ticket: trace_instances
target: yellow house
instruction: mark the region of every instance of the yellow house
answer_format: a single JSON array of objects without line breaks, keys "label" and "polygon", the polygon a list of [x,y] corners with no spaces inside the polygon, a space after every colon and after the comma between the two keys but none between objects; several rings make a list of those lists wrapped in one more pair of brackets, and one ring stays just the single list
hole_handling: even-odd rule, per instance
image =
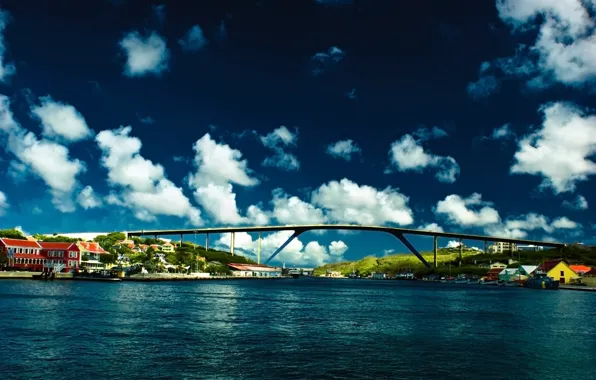
[{"label": "yellow house", "polygon": [[562,284],[569,284],[573,278],[578,278],[579,276],[576,272],[571,269],[564,261],[560,260],[553,260],[549,261],[545,261],[539,268],[543,271],[546,272],[548,277],[550,277],[555,280],[558,280]]},{"label": "yellow house", "polygon": [[161,247],[162,252],[170,253],[175,251],[174,246],[173,244],[169,243],[163,243]]}]

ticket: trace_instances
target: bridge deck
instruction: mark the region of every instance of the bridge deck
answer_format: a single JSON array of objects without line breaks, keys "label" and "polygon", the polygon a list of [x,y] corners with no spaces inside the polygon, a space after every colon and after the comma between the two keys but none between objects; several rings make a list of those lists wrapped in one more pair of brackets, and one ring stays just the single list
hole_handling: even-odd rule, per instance
[{"label": "bridge deck", "polygon": [[128,236],[159,236],[197,234],[212,234],[238,232],[256,233],[261,232],[294,231],[299,230],[303,232],[314,230],[347,230],[384,232],[392,234],[406,234],[435,237],[483,241],[492,242],[503,242],[519,244],[524,244],[556,248],[565,246],[564,243],[511,238],[447,232],[436,232],[432,231],[379,226],[356,225],[344,224],[336,224],[320,225],[315,224],[311,225],[295,225],[273,226],[256,226],[234,227],[204,228],[187,229],[165,230],[148,230],[132,231],[126,232]]}]

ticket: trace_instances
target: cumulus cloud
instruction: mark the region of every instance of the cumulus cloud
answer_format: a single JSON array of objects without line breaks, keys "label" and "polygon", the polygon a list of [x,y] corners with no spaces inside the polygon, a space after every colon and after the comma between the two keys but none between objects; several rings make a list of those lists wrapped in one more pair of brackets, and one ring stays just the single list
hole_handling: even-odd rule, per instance
[{"label": "cumulus cloud", "polygon": [[580,195],[579,195],[572,201],[566,200],[563,202],[563,206],[571,209],[582,210],[587,210],[588,208],[588,204],[587,200],[584,196]]},{"label": "cumulus cloud", "polygon": [[511,129],[511,128],[510,124],[505,124],[502,126],[494,129],[490,137],[491,139],[498,140],[502,140],[513,139],[517,136],[515,134]]},{"label": "cumulus cloud", "polygon": [[477,81],[469,83],[467,87],[467,91],[469,96],[476,100],[484,99],[488,97],[492,94],[498,91],[500,86],[499,81],[495,76],[490,74],[491,64],[488,62],[483,62],[480,67],[479,74],[479,78]]},{"label": "cumulus cloud", "polygon": [[596,24],[593,17],[594,4],[581,0],[497,0],[497,8],[500,18],[510,26],[513,32],[519,34],[521,38],[526,39],[528,35],[535,39],[531,45],[521,45],[512,56],[499,58],[492,63],[492,71],[481,73],[481,80],[491,81],[490,76],[499,74],[504,78],[524,78],[528,87],[537,90],[544,89],[557,82],[567,86],[581,88],[593,85],[596,78]]},{"label": "cumulus cloud", "polygon": [[0,191],[0,216],[6,215],[5,214],[6,212],[9,207],[9,202],[8,204],[7,198],[4,192]]},{"label": "cumulus cloud", "polygon": [[491,202],[483,201],[481,195],[477,193],[473,193],[470,197],[464,198],[455,194],[448,195],[444,200],[438,202],[434,210],[437,215],[446,217],[448,222],[455,225],[466,228],[471,228],[475,227],[482,228],[486,234],[493,236],[512,238],[526,238],[529,231],[535,231],[540,230],[549,234],[561,229],[565,230],[581,228],[581,225],[572,221],[565,217],[560,217],[555,219],[551,222],[548,217],[535,213],[530,213],[502,220],[497,210],[491,206],[493,206]]},{"label": "cumulus cloud", "polygon": [[126,60],[124,74],[130,77],[137,77],[151,74],[155,75],[159,75],[168,69],[170,54],[169,49],[167,48],[165,39],[155,32],[153,32],[147,36],[142,36],[138,31],[127,33],[119,43],[119,45],[126,55]]},{"label": "cumulus cloud", "polygon": [[[310,241],[306,245],[297,237],[283,249],[273,260],[274,262],[281,263],[291,266],[304,266],[313,267],[322,265],[326,263],[334,262],[343,260],[343,254],[348,250],[348,246],[342,241],[332,241],[329,246],[323,245],[316,241]],[[264,261],[292,235],[293,231],[281,231],[262,236],[261,247],[261,259]],[[258,239],[253,240],[250,234],[242,232],[243,233],[235,233],[235,251],[237,248],[249,256],[254,257],[257,251]],[[225,234],[221,234],[216,243],[219,246],[230,247],[230,233]]]},{"label": "cumulus cloud", "polygon": [[551,187],[555,193],[570,192],[574,191],[578,182],[587,180],[589,176],[596,173],[596,163],[591,159],[596,151],[596,115],[587,115],[572,104],[557,102],[542,107],[541,110],[544,116],[541,128],[521,138],[518,142],[518,147],[514,157],[515,161],[509,172],[516,174],[528,174],[541,176],[543,179],[541,187]]},{"label": "cumulus cloud", "polygon": [[80,186],[77,177],[86,170],[86,165],[80,160],[70,158],[68,148],[60,144],[43,139],[39,140],[34,133],[27,131],[17,123],[10,108],[10,102],[7,96],[0,95],[0,130],[7,138],[7,149],[17,158],[18,162],[11,166],[18,169],[21,175],[31,172],[46,183],[52,196],[52,202],[60,212],[73,212],[75,207],[72,197],[73,191]]},{"label": "cumulus cloud", "polygon": [[373,225],[382,225],[389,223],[403,226],[413,224],[412,210],[408,206],[408,197],[400,193],[396,188],[388,187],[382,190],[378,190],[370,186],[360,185],[345,178],[339,181],[331,181],[322,185],[313,191],[311,200],[313,205],[321,208],[324,212],[329,221],[341,223],[351,223]]},{"label": "cumulus cloud", "polygon": [[145,221],[154,221],[160,215],[181,217],[186,219],[193,225],[199,225],[203,223],[200,211],[192,206],[188,198],[183,194],[182,189],[176,186],[167,178],[163,167],[148,160],[141,156],[140,151],[142,144],[139,138],[129,136],[132,127],[120,127],[119,129],[101,131],[96,137],[97,144],[102,151],[102,164],[108,171],[108,183],[120,190],[120,194],[112,193],[106,201],[110,204],[118,204],[130,208],[137,219]]},{"label": "cumulus cloud", "polygon": [[318,52],[314,54],[311,58],[311,71],[312,75],[317,76],[322,74],[343,60],[345,56],[345,54],[343,50],[336,46],[332,46],[325,52]]},{"label": "cumulus cloud", "polygon": [[309,203],[304,201],[297,197],[286,194],[283,190],[278,188],[272,192],[273,196],[271,203],[273,207],[272,215],[280,224],[321,224],[326,222],[327,220],[322,210]]},{"label": "cumulus cloud", "polygon": [[215,142],[208,133],[194,143],[195,156],[194,161],[196,172],[189,175],[189,185],[193,189],[196,201],[218,222],[232,224],[250,223],[265,224],[269,221],[267,214],[257,206],[250,206],[246,217],[242,216],[237,208],[236,195],[233,190],[233,185],[248,187],[255,186],[261,182],[253,176],[252,172],[248,167],[248,161],[242,158],[242,153],[226,144]]},{"label": "cumulus cloud", "polygon": [[76,142],[91,137],[93,134],[88,126],[84,117],[76,108],[71,105],[53,100],[50,96],[40,97],[41,105],[36,105],[31,108],[31,114],[40,121],[43,129],[43,136],[49,138],[58,138],[67,142]]},{"label": "cumulus cloud", "polygon": [[178,42],[182,49],[187,52],[196,51],[200,50],[206,46],[208,42],[205,36],[201,27],[198,24],[191,27],[183,37]]},{"label": "cumulus cloud", "polygon": [[297,141],[298,131],[291,132],[286,126],[281,126],[268,134],[260,137],[260,139],[264,146],[274,151],[273,155],[266,158],[261,165],[265,166],[276,167],[285,170],[292,171],[300,169],[300,163],[295,155],[292,154],[285,151],[285,149],[291,146],[295,146]]},{"label": "cumulus cloud", "polygon": [[[435,176],[440,182],[451,183],[455,182],[460,171],[458,163],[450,156],[445,156],[435,155],[426,151],[422,145],[422,141],[433,137],[437,137],[436,133],[445,132],[437,128],[437,131],[433,130],[429,132],[416,131],[417,135],[424,137],[416,139],[411,134],[406,134],[399,140],[392,143],[389,153],[391,164],[396,167],[398,171],[403,172],[412,171],[417,172],[421,172],[425,169],[430,168],[434,169],[436,172]],[[387,168],[386,173],[392,170]]]},{"label": "cumulus cloud", "polygon": [[439,225],[436,223],[429,223],[418,227],[419,230],[423,230],[435,232],[444,232],[443,228]]},{"label": "cumulus cloud", "polygon": [[87,186],[83,188],[77,197],[77,202],[85,209],[89,209],[101,207],[103,203],[100,197],[98,197],[91,186]]},{"label": "cumulus cloud", "polygon": [[5,55],[6,51],[6,47],[4,39],[4,31],[10,19],[9,13],[0,9],[0,82],[7,82],[8,80],[16,71],[14,64],[6,62]]},{"label": "cumulus cloud", "polygon": [[331,144],[327,147],[327,153],[334,157],[339,158],[345,159],[346,161],[350,161],[353,155],[361,152],[361,150],[358,146],[354,141],[350,139],[341,140]]}]

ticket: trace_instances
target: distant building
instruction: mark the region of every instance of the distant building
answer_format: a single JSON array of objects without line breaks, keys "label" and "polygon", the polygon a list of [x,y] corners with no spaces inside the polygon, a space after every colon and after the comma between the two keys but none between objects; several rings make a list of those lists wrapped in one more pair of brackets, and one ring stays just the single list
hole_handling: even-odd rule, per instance
[{"label": "distant building", "polygon": [[81,258],[80,263],[80,268],[89,271],[93,271],[106,269],[106,265],[99,260],[102,255],[109,254],[96,242],[78,242],[76,243],[80,251]]},{"label": "distant building", "polygon": [[374,272],[371,274],[371,278],[374,279],[386,279],[387,277],[388,276],[384,273]]},{"label": "distant building", "polygon": [[490,246],[488,250],[492,253],[503,253],[517,250],[517,246],[515,243],[501,242],[496,242]]},{"label": "distant building", "polygon": [[589,286],[595,286],[596,288],[596,268],[594,268],[589,271],[582,276],[582,283],[584,283]]},{"label": "distant building", "polygon": [[228,266],[232,271],[232,275],[239,277],[280,277],[282,272],[280,268],[276,268],[267,266],[262,264],[255,264],[233,263],[229,263]]},{"label": "distant building", "polygon": [[567,284],[571,282],[571,279],[575,279],[579,277],[577,273],[572,270],[563,260],[550,260],[546,261],[539,266],[539,269],[546,273],[548,277],[551,277],[552,279],[557,280],[562,284]]},{"label": "distant building", "polygon": [[7,255],[9,262],[9,266],[22,269],[28,269],[38,271],[42,271],[46,258],[41,253],[41,247],[38,242],[33,241],[7,238],[0,238],[0,251]]},{"label": "distant building", "polygon": [[570,265],[569,267],[575,272],[579,275],[583,275],[591,271],[592,269],[593,268],[583,265]]},{"label": "distant building", "polygon": [[528,276],[532,274],[538,267],[539,266],[533,265],[521,265],[520,268],[520,273],[523,275]]},{"label": "distant building", "polygon": [[542,246],[530,245],[518,245],[517,248],[518,251],[542,251],[543,249],[543,247]]},{"label": "distant building", "polygon": [[500,262],[496,262],[489,265],[490,270],[491,269],[502,269],[507,268],[507,264],[505,264]]},{"label": "distant building", "polygon": [[161,250],[163,252],[170,253],[175,252],[175,248],[173,244],[169,243],[164,243],[163,245],[162,243]]},{"label": "distant building", "polygon": [[80,267],[81,251],[78,245],[74,243],[64,242],[46,242],[40,241],[39,244],[42,248],[42,254],[46,259],[45,267],[53,268],[55,264],[63,264],[65,267],[60,271],[65,272],[71,272],[78,271]]}]

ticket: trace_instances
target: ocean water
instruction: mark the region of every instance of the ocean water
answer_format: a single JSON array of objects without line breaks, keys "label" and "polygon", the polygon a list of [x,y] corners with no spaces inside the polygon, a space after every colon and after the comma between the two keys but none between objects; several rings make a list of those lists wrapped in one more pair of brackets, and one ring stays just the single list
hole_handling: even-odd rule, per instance
[{"label": "ocean water", "polygon": [[141,283],[103,283],[68,281],[49,282],[10,280],[0,281],[0,379],[95,379],[111,378],[134,379],[554,379],[593,379],[596,372],[596,293],[565,291],[549,291],[481,286],[389,281],[328,279],[299,279],[295,280],[259,280]]}]

